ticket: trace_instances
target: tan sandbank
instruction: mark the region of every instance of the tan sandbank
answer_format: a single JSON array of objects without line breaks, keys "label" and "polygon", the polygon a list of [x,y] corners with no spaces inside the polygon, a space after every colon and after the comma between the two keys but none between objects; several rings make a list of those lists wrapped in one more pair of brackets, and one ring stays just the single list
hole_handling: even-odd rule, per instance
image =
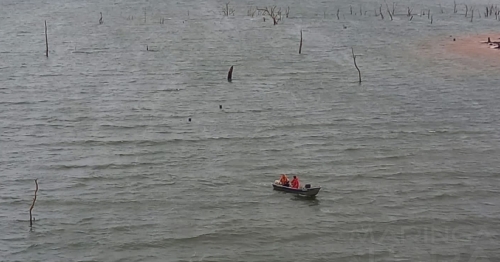
[{"label": "tan sandbank", "polygon": [[[445,44],[447,50],[455,54],[465,57],[471,58],[479,61],[483,60],[486,62],[495,62],[499,65],[500,54],[500,50],[498,47],[500,44],[500,33],[491,33],[489,34],[463,35],[451,36],[448,43]],[[488,38],[490,39],[490,43],[488,43]]]}]

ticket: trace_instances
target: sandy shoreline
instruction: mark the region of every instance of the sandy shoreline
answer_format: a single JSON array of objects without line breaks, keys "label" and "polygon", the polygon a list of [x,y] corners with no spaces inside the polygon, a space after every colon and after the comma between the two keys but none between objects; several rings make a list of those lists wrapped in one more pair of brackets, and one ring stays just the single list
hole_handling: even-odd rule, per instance
[{"label": "sandy shoreline", "polygon": [[500,49],[497,49],[497,44],[487,44],[488,38],[489,36],[492,42],[500,42],[500,33],[492,33],[488,34],[484,34],[474,35],[463,35],[448,37],[450,38],[444,41],[448,41],[445,44],[445,49],[450,52],[463,57],[471,58],[475,60],[480,62],[482,60],[485,62],[495,62],[498,64],[500,57]]}]

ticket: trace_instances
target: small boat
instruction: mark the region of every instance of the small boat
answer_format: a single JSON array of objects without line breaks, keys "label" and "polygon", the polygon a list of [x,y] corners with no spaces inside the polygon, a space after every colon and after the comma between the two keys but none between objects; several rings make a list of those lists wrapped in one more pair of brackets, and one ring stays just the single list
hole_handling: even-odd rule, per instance
[{"label": "small boat", "polygon": [[302,196],[307,196],[312,197],[316,196],[319,192],[321,188],[322,187],[312,187],[308,184],[303,188],[297,188],[299,189],[288,187],[289,186],[284,186],[279,183],[279,181],[275,181],[275,183],[273,183],[273,189],[279,191],[290,193]]}]

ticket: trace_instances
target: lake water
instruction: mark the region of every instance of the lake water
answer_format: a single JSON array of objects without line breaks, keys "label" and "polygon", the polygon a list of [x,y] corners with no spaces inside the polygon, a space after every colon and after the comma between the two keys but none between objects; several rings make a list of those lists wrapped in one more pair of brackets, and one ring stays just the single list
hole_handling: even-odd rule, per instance
[{"label": "lake water", "polygon": [[[209,0],[171,1],[77,1],[73,0],[33,1],[2,0],[0,14],[0,261],[266,261],[498,261],[500,238],[500,173],[500,119],[499,64],[489,66],[446,50],[446,42],[461,35],[488,32],[499,28],[500,22],[483,14],[488,1],[468,1],[482,14],[475,13],[473,22],[464,16],[465,8],[462,4],[454,15],[452,1],[398,1],[392,22],[382,1],[231,1],[235,16],[223,16],[224,1]],[[282,173],[297,174],[302,182],[323,187],[316,199],[308,200],[273,191],[270,184]],[[246,15],[251,6],[273,5],[290,8],[289,16],[275,26],[268,17]],[[34,178],[39,182],[38,198],[33,211],[36,220],[30,231],[29,211],[35,187]],[[351,46],[356,54],[363,81],[360,85],[352,59]],[[49,58],[45,57],[44,19],[48,26]],[[230,66],[234,66],[233,82],[225,80]],[[301,29],[304,37],[302,55],[298,54]],[[431,9],[432,21],[422,14],[423,9]],[[374,14],[381,3],[384,19]],[[407,16],[407,6],[412,6],[413,18]],[[104,23],[98,24],[101,11]]]}]

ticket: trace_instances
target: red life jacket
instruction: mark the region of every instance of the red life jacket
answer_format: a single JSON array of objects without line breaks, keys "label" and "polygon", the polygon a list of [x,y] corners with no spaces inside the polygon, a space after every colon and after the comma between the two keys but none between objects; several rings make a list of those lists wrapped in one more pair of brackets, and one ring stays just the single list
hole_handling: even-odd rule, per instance
[{"label": "red life jacket", "polygon": [[299,182],[298,178],[294,178],[291,182],[291,187],[294,188],[299,188]]}]

